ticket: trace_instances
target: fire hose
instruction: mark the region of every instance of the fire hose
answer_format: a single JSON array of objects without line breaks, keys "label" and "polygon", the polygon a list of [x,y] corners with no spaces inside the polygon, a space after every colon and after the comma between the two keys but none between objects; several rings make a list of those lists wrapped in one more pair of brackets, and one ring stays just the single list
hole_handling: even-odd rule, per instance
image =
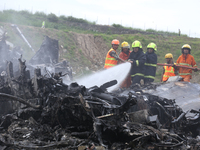
[{"label": "fire hose", "polygon": [[174,67],[174,66],[179,68],[183,68],[195,70],[197,69],[198,72],[200,69],[198,68],[186,66],[179,65],[171,64],[167,64],[157,63],[158,66],[170,66]]},{"label": "fire hose", "polygon": [[[200,71],[200,68],[192,67],[180,65],[170,64],[157,63],[158,66],[170,66],[174,67],[174,66],[179,68],[183,68],[195,70]],[[119,60],[123,62],[128,62],[130,61],[126,61],[122,59],[119,57],[118,58]]]}]

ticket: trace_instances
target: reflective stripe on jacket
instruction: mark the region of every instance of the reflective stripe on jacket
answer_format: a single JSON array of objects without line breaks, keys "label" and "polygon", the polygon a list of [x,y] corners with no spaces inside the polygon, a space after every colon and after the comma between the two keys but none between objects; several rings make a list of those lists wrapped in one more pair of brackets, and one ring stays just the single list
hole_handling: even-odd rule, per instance
[{"label": "reflective stripe on jacket", "polygon": [[130,54],[129,59],[132,59],[133,63],[132,62],[131,72],[131,74],[130,72],[132,78],[136,76],[140,76],[144,77],[145,69],[144,63],[146,62],[146,57],[142,50],[139,50],[136,54],[133,50]]},{"label": "reflective stripe on jacket", "polygon": [[163,76],[162,81],[167,81],[169,77],[174,76],[175,76],[175,69],[171,66],[163,66],[165,70],[165,72]]},{"label": "reflective stripe on jacket", "polygon": [[112,47],[108,52],[106,56],[104,68],[107,69],[112,67],[116,65],[117,65],[117,61],[118,62],[114,57],[111,57],[109,53],[112,51],[115,51],[117,53]]},{"label": "reflective stripe on jacket", "polygon": [[145,55],[146,57],[146,61],[144,65],[145,65],[145,69],[144,78],[153,79],[155,78],[156,71],[157,61],[157,55],[153,52],[154,53],[150,53],[146,52]]},{"label": "reflective stripe on jacket", "polygon": [[[192,67],[197,67],[196,64],[196,63],[193,56],[189,54],[186,55],[182,54],[177,60],[177,64],[180,65]],[[192,69],[182,68],[180,66],[179,71],[179,75],[184,78],[185,76],[190,75],[190,77],[191,79]]]}]

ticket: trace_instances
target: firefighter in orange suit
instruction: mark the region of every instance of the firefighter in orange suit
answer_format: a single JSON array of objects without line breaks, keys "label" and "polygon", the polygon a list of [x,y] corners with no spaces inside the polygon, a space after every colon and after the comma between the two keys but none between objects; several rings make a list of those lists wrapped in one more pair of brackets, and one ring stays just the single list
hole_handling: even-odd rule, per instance
[{"label": "firefighter in orange suit", "polygon": [[104,68],[106,69],[116,66],[118,62],[118,58],[119,58],[116,51],[120,43],[119,40],[115,39],[111,42],[112,46],[112,47],[108,52],[106,56]]},{"label": "firefighter in orange suit", "polygon": [[[191,53],[191,46],[187,44],[184,44],[182,47],[182,56],[181,54],[177,60],[177,64],[179,65],[192,67],[196,67],[195,71],[194,69],[195,72],[198,71],[197,68],[196,63],[193,56],[189,53]],[[190,82],[191,77],[192,79],[191,73],[192,75],[192,69],[183,68],[179,67],[178,70],[179,70],[179,74],[183,79],[183,81],[188,82]]]},{"label": "firefighter in orange suit", "polygon": [[[169,77],[177,75],[175,73],[175,68],[171,66],[163,66],[163,73],[161,79],[161,83],[162,81],[165,82],[167,81]],[[167,64],[174,64],[173,61],[173,55],[171,53],[167,53],[165,56]]]},{"label": "firefighter in orange suit", "polygon": [[[124,41],[121,45],[121,54],[120,52],[119,57],[123,60],[127,60],[129,58],[130,52],[130,44],[129,46],[128,42]],[[129,73],[128,75],[125,80],[124,80],[120,86],[122,88],[126,88],[130,87],[131,83],[131,77]],[[118,60],[118,64],[123,63],[121,60]]]}]

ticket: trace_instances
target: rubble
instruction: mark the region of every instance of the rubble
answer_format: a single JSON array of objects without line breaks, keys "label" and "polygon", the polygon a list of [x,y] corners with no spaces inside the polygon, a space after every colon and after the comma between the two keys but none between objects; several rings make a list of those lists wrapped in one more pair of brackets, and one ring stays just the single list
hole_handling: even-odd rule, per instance
[{"label": "rubble", "polygon": [[[137,85],[133,86],[128,89],[118,89],[112,92],[108,92],[108,88],[113,86],[118,82],[115,80],[110,81],[98,86],[87,88],[74,82],[68,85],[63,82],[63,74],[61,71],[52,73],[46,69],[39,67],[34,67],[33,75],[31,75],[28,65],[21,57],[17,58],[19,69],[15,72],[12,61],[8,61],[3,68],[0,78],[0,149],[4,150],[9,149],[21,150],[38,149],[83,149],[88,146],[94,145],[100,149],[145,149],[150,150],[173,149],[177,150],[182,149],[200,149],[200,140],[199,136],[200,114],[198,103],[199,98],[199,87],[195,84],[180,82],[173,82],[162,84],[153,84],[142,86]],[[187,91],[184,89],[192,89],[193,93]],[[50,61],[55,59],[48,57]]]},{"label": "rubble", "polygon": [[8,69],[5,76],[1,76],[0,96],[1,110],[6,107],[6,111],[1,113],[0,126],[0,142],[1,149],[9,149],[7,148],[17,149],[77,149],[93,142],[96,146],[103,146],[102,149],[178,149],[199,148],[199,133],[197,133],[199,124],[199,110],[190,111],[198,116],[194,119],[190,119],[186,117],[186,113],[176,104],[175,100],[164,98],[148,93],[143,93],[143,86],[141,89],[134,87],[125,90],[121,89],[111,93],[107,92],[107,88],[116,84],[115,80],[104,84],[99,87],[95,86],[90,88],[74,83],[68,85],[64,84],[61,78],[62,74],[55,74],[49,77],[45,75],[40,75],[40,68],[36,68],[34,77],[26,76],[25,62],[19,60],[19,66],[23,66],[20,71],[21,75],[16,77],[12,75],[12,67],[11,62],[7,64]]}]

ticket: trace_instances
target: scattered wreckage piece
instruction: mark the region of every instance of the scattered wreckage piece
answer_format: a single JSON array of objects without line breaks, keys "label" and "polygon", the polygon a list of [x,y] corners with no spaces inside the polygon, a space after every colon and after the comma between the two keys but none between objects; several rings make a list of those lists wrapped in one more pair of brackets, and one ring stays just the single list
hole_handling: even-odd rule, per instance
[{"label": "scattered wreckage piece", "polygon": [[6,65],[8,61],[12,61],[14,65],[13,66],[14,71],[17,71],[19,66],[18,65],[18,58],[20,58],[22,54],[22,52],[18,49],[20,48],[13,48],[13,50],[10,50],[10,46],[7,44],[6,39],[7,38],[5,34],[6,32],[2,35],[2,38],[0,40],[0,73],[1,73],[6,70]]},{"label": "scattered wreckage piece", "polygon": [[186,112],[192,108],[198,110],[199,110],[200,107],[199,102],[200,98],[199,100],[200,87],[199,84],[195,83],[185,82],[169,82],[165,84],[162,84],[156,88],[151,90],[148,90],[144,89],[144,92],[149,93],[153,95],[159,96],[168,99],[175,99],[177,105],[179,105],[179,107],[183,109],[184,112]]},{"label": "scattered wreckage piece", "polygon": [[59,53],[59,51],[58,40],[52,39],[47,36],[45,36],[45,38],[41,46],[40,47],[40,48],[33,57],[29,60],[29,64],[35,65],[38,64],[45,64],[55,62],[53,63],[58,63]]},{"label": "scattered wreckage piece", "polygon": [[63,76],[68,76],[69,79],[67,79],[73,81],[72,71],[72,67],[71,67],[69,62],[65,60],[64,60],[61,62],[59,62],[59,51],[58,40],[52,39],[47,36],[45,36],[44,40],[40,48],[33,57],[29,60],[28,65],[29,70],[31,70],[31,75],[32,77],[34,73],[33,72],[36,68],[40,68],[41,69],[41,73],[42,75],[46,74],[47,71],[51,73],[57,73],[62,72],[63,74]]}]

